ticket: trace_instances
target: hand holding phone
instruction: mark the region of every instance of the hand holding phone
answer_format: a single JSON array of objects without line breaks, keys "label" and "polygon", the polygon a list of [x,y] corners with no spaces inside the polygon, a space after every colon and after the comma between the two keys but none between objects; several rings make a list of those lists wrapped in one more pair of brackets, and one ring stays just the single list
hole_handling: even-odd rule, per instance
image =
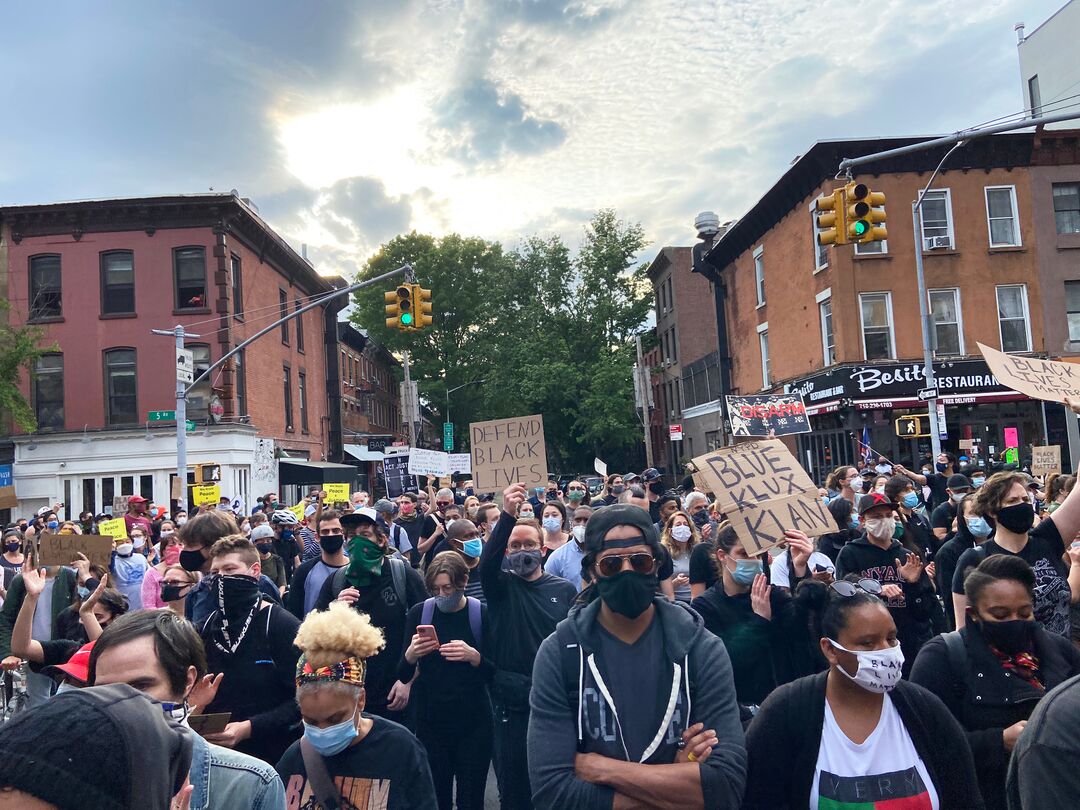
[{"label": "hand holding phone", "polygon": [[425,644],[433,644],[438,646],[439,642],[436,631],[433,625],[418,625],[417,629],[417,633],[421,638]]}]

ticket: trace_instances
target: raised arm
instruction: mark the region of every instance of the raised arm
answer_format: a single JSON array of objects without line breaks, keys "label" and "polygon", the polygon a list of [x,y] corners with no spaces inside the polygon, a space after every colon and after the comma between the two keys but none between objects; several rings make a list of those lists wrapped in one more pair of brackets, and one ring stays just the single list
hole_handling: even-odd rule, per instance
[{"label": "raised arm", "polygon": [[907,477],[921,486],[925,486],[927,483],[927,476],[911,471],[901,465],[894,465],[894,470],[900,474]]},{"label": "raised arm", "polygon": [[516,523],[516,514],[518,506],[525,500],[526,492],[523,484],[517,482],[503,491],[504,501],[503,510],[497,523],[483,549],[479,569],[482,586],[488,599],[499,587],[502,574],[502,565],[510,535]]},{"label": "raised arm", "polygon": [[23,564],[22,578],[25,589],[25,596],[19,609],[11,637],[11,654],[36,664],[44,663],[44,651],[42,645],[31,637],[34,614],[45,585],[45,569],[38,571],[27,563]]}]

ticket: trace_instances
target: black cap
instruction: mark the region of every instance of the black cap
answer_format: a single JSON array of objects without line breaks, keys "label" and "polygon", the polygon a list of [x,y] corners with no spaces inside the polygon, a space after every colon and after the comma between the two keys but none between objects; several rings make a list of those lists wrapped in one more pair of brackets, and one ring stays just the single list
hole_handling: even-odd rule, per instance
[{"label": "black cap", "polygon": [[658,480],[663,476],[657,468],[649,467],[641,473],[641,480],[646,483]]},{"label": "black cap", "polygon": [[883,506],[886,506],[894,510],[897,508],[897,504],[887,498],[886,496],[879,493],[872,493],[861,497],[858,507],[858,514],[861,516],[871,509]]},{"label": "black cap", "polygon": [[604,549],[604,539],[609,531],[616,526],[624,525],[639,529],[644,539],[643,542],[650,547],[657,558],[662,558],[663,548],[660,542],[660,537],[648,511],[638,506],[629,504],[614,504],[595,511],[587,524],[584,544],[585,554],[581,562],[583,578],[587,575],[598,554]]},{"label": "black cap", "polygon": [[961,489],[970,489],[972,485],[969,478],[962,474],[952,474],[947,480],[947,488],[954,491],[954,492]]}]

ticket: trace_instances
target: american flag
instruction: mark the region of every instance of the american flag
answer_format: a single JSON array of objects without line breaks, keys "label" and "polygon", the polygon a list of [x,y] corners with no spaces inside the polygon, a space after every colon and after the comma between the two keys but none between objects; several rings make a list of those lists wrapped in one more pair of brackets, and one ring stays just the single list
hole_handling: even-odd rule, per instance
[{"label": "american flag", "polygon": [[862,431],[858,452],[867,466],[872,466],[873,452],[870,446],[870,436],[868,426],[864,425]]}]

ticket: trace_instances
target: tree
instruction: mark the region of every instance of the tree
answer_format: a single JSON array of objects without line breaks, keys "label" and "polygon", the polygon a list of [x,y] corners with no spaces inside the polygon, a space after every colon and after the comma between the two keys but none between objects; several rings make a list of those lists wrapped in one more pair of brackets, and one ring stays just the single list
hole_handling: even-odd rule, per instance
[{"label": "tree", "polygon": [[20,389],[23,370],[32,375],[36,361],[42,356],[57,349],[53,346],[41,346],[45,335],[42,329],[32,326],[11,326],[7,318],[8,302],[0,299],[0,314],[4,315],[0,323],[0,415],[11,418],[20,429],[26,432],[33,432],[38,428],[34,410]]}]

